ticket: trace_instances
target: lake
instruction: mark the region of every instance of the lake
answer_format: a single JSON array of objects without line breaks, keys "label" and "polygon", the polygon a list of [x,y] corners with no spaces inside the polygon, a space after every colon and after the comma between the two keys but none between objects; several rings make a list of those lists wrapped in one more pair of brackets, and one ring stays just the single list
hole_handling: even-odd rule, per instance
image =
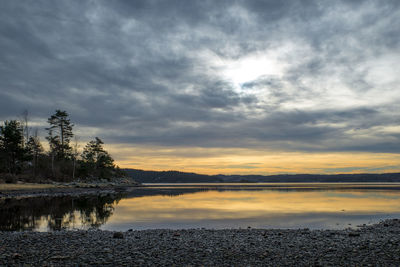
[{"label": "lake", "polygon": [[384,219],[400,218],[400,183],[372,183],[364,184],[350,183],[346,184],[326,183],[253,183],[251,184],[148,184],[143,188],[138,188],[119,194],[73,197],[69,196],[57,197],[18,198],[0,199],[0,230],[24,230],[47,231],[65,229],[84,229],[97,228],[105,230],[137,230],[166,228],[170,229],[205,228],[217,229],[228,228],[299,228],[322,229],[341,229],[349,227],[355,228],[360,225],[374,223]]}]

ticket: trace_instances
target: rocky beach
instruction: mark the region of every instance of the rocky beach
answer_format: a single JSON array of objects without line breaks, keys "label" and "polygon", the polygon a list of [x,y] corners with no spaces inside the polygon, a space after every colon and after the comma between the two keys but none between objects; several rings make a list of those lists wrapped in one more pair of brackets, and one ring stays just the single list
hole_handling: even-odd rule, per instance
[{"label": "rocky beach", "polygon": [[257,229],[230,229],[222,230],[200,229],[178,230],[150,230],[118,232],[97,230],[75,231],[33,232],[0,232],[0,266],[295,266],[400,266],[400,220],[395,219],[386,221],[370,226],[361,226],[357,229],[333,230],[313,230],[305,229],[291,230],[277,229],[273,230]]}]

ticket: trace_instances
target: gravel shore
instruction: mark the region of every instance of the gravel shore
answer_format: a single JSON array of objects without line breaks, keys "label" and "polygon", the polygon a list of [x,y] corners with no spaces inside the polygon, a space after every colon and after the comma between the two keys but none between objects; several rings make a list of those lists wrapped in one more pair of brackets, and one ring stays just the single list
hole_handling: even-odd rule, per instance
[{"label": "gravel shore", "polygon": [[221,230],[196,229],[190,230],[153,230],[118,232],[96,230],[82,231],[59,231],[46,233],[34,232],[0,232],[0,266],[185,266],[340,266],[400,266],[400,220],[386,220],[376,225],[362,227],[357,230],[311,230],[306,229],[292,230],[235,229]]}]

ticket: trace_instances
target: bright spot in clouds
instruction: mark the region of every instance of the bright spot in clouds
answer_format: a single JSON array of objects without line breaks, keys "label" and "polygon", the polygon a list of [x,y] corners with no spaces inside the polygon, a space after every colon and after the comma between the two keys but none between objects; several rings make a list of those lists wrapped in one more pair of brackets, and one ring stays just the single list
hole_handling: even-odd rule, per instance
[{"label": "bright spot in clouds", "polygon": [[236,89],[240,91],[243,84],[249,82],[256,80],[263,76],[282,76],[286,64],[284,62],[280,62],[277,58],[277,54],[273,56],[271,52],[264,53],[259,53],[252,55],[240,58],[236,60],[223,60],[219,61],[224,65],[220,66],[222,73],[222,77],[233,83]]},{"label": "bright spot in clouds", "polygon": [[225,71],[225,75],[230,79],[236,84],[242,84],[254,80],[262,75],[266,75],[279,74],[278,70],[276,67],[277,64],[270,59],[265,57],[264,58],[250,57],[246,57],[248,58],[241,59],[235,62],[229,63]]}]

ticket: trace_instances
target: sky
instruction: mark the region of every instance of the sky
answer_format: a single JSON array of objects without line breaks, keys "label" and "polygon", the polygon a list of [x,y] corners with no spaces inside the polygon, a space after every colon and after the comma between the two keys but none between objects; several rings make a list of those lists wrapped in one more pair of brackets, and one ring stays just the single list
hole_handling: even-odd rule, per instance
[{"label": "sky", "polygon": [[81,145],[97,136],[101,138],[119,166],[151,170],[175,170],[214,174],[337,173],[384,172],[400,171],[400,0],[366,1],[361,0],[333,1],[292,0],[192,1],[179,0],[107,1],[74,1],[6,0],[0,2],[0,121],[18,118],[27,109],[32,130],[37,128],[44,142],[46,119],[58,109],[68,111]]}]

